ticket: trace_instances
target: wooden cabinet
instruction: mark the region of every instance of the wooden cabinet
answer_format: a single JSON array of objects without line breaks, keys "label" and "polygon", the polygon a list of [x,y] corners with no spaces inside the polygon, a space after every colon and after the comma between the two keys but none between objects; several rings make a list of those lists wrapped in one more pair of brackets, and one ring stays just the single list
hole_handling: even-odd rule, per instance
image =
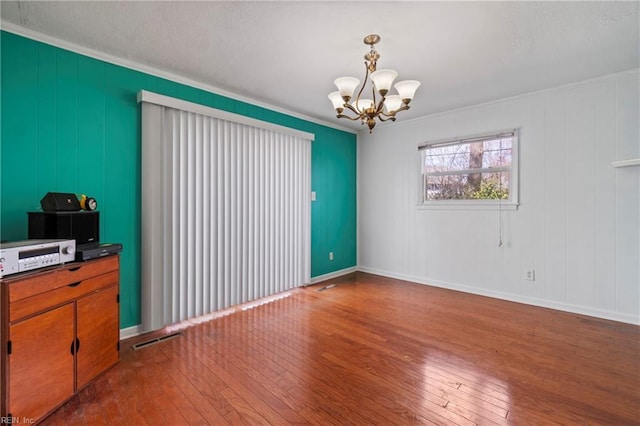
[{"label": "wooden cabinet", "polygon": [[115,255],[87,262],[74,263],[8,277],[1,281],[2,322],[1,335],[2,341],[0,386],[2,391],[1,404],[1,416],[38,421],[61,405],[103,372],[119,361],[119,256]]}]

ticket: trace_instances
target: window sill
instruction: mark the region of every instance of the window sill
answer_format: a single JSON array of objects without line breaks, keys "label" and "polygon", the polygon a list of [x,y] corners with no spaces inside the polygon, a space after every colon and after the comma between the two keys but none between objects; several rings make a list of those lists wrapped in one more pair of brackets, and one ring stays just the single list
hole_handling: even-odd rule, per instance
[{"label": "window sill", "polygon": [[418,210],[493,210],[514,211],[518,210],[519,203],[507,202],[501,203],[490,201],[468,201],[464,200],[456,201],[435,201],[423,203],[416,206]]}]

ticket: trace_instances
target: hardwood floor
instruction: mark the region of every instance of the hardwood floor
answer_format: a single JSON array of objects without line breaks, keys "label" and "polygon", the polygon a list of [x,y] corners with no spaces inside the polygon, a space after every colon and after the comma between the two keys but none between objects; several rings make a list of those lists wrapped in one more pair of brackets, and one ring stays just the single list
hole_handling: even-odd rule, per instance
[{"label": "hardwood floor", "polygon": [[[120,363],[45,420],[43,425],[93,425],[320,424],[324,425],[407,424],[625,425],[640,424],[640,327],[425,286],[361,273],[282,294],[280,299],[252,307],[228,311],[214,319],[182,329],[181,336],[133,351],[129,348],[144,337],[123,342]],[[334,288],[318,291],[327,284],[336,284]]]}]

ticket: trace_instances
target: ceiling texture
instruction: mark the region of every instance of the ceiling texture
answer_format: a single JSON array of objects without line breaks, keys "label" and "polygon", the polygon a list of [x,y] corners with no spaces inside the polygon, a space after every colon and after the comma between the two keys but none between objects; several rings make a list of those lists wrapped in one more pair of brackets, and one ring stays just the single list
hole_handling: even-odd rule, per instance
[{"label": "ceiling texture", "polygon": [[101,52],[144,71],[155,70],[157,75],[177,77],[199,87],[335,126],[361,130],[361,124],[337,119],[327,95],[334,90],[333,79],[345,75],[364,78],[364,55],[369,49],[361,40],[370,33],[380,34],[378,69],[391,68],[399,72],[398,80],[416,79],[422,82],[409,111],[398,114],[397,122],[614,73],[638,68],[640,53],[640,2],[391,2],[361,1],[319,2],[305,1],[291,2],[243,1],[171,2],[109,1],[65,2],[1,1],[2,28],[24,35],[43,35],[65,46],[79,46],[90,51]]}]

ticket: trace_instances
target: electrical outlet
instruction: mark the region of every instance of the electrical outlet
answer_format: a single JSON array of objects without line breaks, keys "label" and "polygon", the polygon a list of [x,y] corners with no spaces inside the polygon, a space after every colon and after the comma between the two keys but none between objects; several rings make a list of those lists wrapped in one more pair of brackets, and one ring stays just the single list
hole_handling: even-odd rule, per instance
[{"label": "electrical outlet", "polygon": [[526,270],[524,276],[525,280],[531,281],[535,281],[535,270],[531,269],[532,270]]},{"label": "electrical outlet", "polygon": [[329,260],[332,261],[334,260],[334,254],[333,252],[329,252]]}]

